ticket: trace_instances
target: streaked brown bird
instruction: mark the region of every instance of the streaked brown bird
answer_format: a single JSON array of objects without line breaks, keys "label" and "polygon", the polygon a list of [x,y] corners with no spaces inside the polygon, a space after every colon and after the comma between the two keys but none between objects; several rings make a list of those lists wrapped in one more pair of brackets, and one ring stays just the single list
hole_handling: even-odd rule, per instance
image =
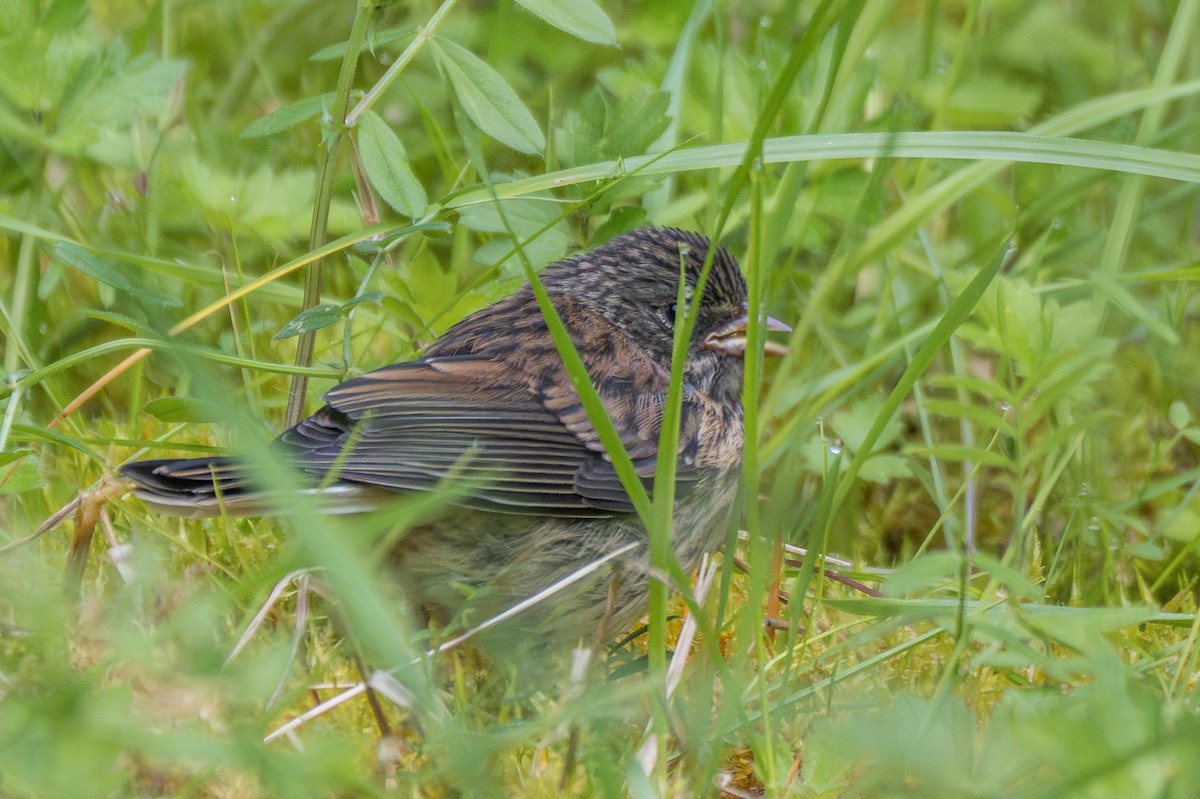
[{"label": "streaked brown bird", "polygon": [[[281,456],[326,496],[333,511],[363,511],[394,492],[433,491],[451,480],[468,480],[452,514],[407,533],[395,554],[398,577],[417,610],[468,625],[505,610],[618,549],[629,548],[594,574],[522,615],[520,623],[543,638],[554,628],[576,638],[588,637],[602,624],[615,631],[644,612],[649,576],[647,534],[566,372],[529,285],[450,328],[417,360],[387,366],[338,385],[324,395],[325,406],[275,441]],[[545,268],[540,277],[570,335],[639,475],[650,489],[668,390],[681,263],[690,301],[711,243],[702,235],[670,228],[643,228]],[[677,463],[672,548],[686,571],[721,543],[736,489],[743,447],[742,386],[747,324],[747,286],[733,257],[716,248],[684,364],[684,391]],[[182,516],[257,515],[270,509],[250,470],[231,457],[136,461],[120,469],[142,499],[159,512]],[[787,332],[789,327],[768,317],[766,329]],[[768,342],[768,355],[785,351]]]}]

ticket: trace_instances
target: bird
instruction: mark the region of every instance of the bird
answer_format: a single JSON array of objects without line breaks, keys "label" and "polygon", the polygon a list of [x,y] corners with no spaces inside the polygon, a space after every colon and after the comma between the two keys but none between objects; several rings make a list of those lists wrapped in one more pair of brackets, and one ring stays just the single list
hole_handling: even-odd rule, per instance
[{"label": "bird", "polygon": [[[651,570],[648,535],[566,371],[530,284],[452,325],[417,358],[355,376],[324,393],[322,408],[279,436],[272,446],[308,482],[303,489],[327,497],[331,512],[361,512],[393,496],[433,491],[458,481],[448,512],[405,533],[390,561],[412,609],[428,620],[467,626],[481,622],[610,557],[594,574],[521,614],[534,638],[623,629],[645,612]],[[670,378],[681,274],[686,301],[692,301],[712,243],[705,235],[675,228],[641,227],[544,268],[539,278],[568,332],[641,481],[652,490]],[[739,478],[743,446],[743,366],[747,348],[747,286],[734,257],[725,248],[712,248],[710,272],[694,310],[696,322],[685,355],[671,546],[685,574],[724,541]],[[176,516],[262,515],[272,507],[249,466],[233,456],[135,461],[119,471],[152,510]],[[766,316],[765,330],[790,333],[788,325]],[[764,354],[784,355],[787,348],[768,339]]]}]

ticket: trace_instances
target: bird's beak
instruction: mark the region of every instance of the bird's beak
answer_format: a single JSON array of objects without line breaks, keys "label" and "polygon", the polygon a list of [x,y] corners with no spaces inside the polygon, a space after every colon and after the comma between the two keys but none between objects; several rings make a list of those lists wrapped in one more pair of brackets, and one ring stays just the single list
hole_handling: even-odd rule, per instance
[{"label": "bird's beak", "polygon": [[[746,353],[748,316],[744,315],[715,331],[705,338],[703,345],[705,348],[715,350],[738,357],[744,357]],[[789,353],[787,346],[768,340],[764,342],[764,354],[770,356],[783,356]],[[793,329],[786,324],[771,317],[766,317],[765,326],[767,331],[791,333]]]}]

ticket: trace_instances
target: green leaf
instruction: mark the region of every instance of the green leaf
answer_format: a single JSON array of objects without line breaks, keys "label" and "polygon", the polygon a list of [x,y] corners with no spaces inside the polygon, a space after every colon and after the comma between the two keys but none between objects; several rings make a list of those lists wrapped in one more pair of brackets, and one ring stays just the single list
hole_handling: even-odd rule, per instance
[{"label": "green leaf", "polygon": [[616,44],[616,33],[613,24],[601,7],[591,0],[516,0],[519,4],[548,23],[581,39],[600,44]]},{"label": "green leaf", "polygon": [[1130,316],[1147,327],[1150,332],[1169,344],[1173,346],[1179,343],[1179,335],[1168,323],[1144,306],[1132,292],[1118,282],[1107,279],[1097,279],[1095,285],[1108,296],[1117,307],[1123,310]]},{"label": "green leaf", "polygon": [[538,124],[512,87],[490,66],[469,51],[448,40],[435,39],[430,42],[436,60],[453,87],[457,97],[468,117],[485,133],[513,149],[526,154],[540,153],[545,145],[544,136]]},{"label": "green leaf", "polygon": [[459,218],[459,224],[471,230],[499,234],[475,250],[474,257],[477,262],[492,266],[507,258],[507,266],[500,274],[505,277],[517,277],[522,275],[519,258],[510,258],[514,254],[513,243],[506,233],[509,226],[523,244],[522,248],[526,257],[537,267],[561,257],[567,252],[573,242],[569,227],[560,220],[557,206],[538,198],[505,204],[503,220],[494,205],[482,205],[463,210]]},{"label": "green leaf", "polygon": [[[883,403],[883,399],[873,395],[869,395],[838,410],[830,422],[831,431],[843,440],[853,453],[861,449],[872,425],[878,417]],[[893,418],[883,426],[873,449],[878,452],[887,448],[897,440],[902,432],[903,426],[898,418]]]},{"label": "green leaf", "polygon": [[[1042,99],[1042,92],[1038,87],[1021,82],[1018,76],[1010,75],[976,74],[970,76],[951,90],[945,110],[948,118],[953,124],[968,127],[1001,127],[1019,124],[1035,112]],[[922,100],[932,108],[939,105],[943,86],[933,83],[922,94]]]},{"label": "green leaf", "polygon": [[27,456],[34,453],[33,448],[23,447],[0,451],[0,466],[6,466]]},{"label": "green leaf", "polygon": [[322,304],[304,310],[291,319],[274,337],[275,340],[281,340],[321,329],[334,324],[342,318],[341,306],[334,304]]},{"label": "green leaf", "polygon": [[1188,507],[1182,507],[1172,515],[1162,530],[1163,535],[1170,539],[1184,543],[1190,543],[1200,536],[1200,513]]},{"label": "green leaf", "polygon": [[938,352],[967,319],[995,278],[1005,260],[1007,248],[1002,248],[989,265],[979,269],[975,276],[950,304],[933,330],[911,359],[909,364],[889,395],[855,455],[839,481],[832,507],[836,511],[848,495],[863,464],[916,382],[932,364]]},{"label": "green leaf", "polygon": [[320,114],[323,110],[334,98],[333,92],[307,98],[283,106],[255,120],[245,127],[239,135],[240,139],[248,139],[268,136],[291,128]]},{"label": "green leaf", "polygon": [[42,487],[46,482],[41,473],[38,465],[36,455],[30,455],[21,460],[6,473],[6,478],[0,486],[0,496],[7,496],[22,493]]},{"label": "green leaf", "polygon": [[94,452],[74,438],[57,431],[36,426],[17,423],[12,426],[14,438],[30,441],[39,441],[68,447],[90,457],[99,457]]},{"label": "green leaf", "polygon": [[613,209],[606,221],[600,225],[592,235],[591,246],[598,246],[616,236],[627,232],[646,223],[646,210],[638,206],[621,206]]},{"label": "green leaf", "polygon": [[[414,24],[402,27],[386,29],[368,34],[365,45],[366,49],[373,51],[377,48],[408,36],[417,28]],[[309,57],[310,61],[317,62],[342,58],[346,54],[348,47],[348,41],[343,41],[324,47]]]},{"label": "green leaf", "polygon": [[655,91],[643,86],[637,86],[618,95],[597,86],[568,111],[561,129],[553,140],[559,157],[567,164],[576,165],[641,155],[654,143],[670,124],[669,106],[671,97],[665,92]]},{"label": "green leaf", "polygon": [[957,581],[962,567],[961,556],[956,553],[945,551],[938,551],[925,554],[900,566],[888,576],[883,585],[883,593],[890,597],[904,597],[908,595],[943,587]]},{"label": "green leaf", "polygon": [[341,307],[345,311],[356,305],[365,303],[378,304],[382,302],[383,298],[383,293],[379,291],[373,290],[357,295],[344,303]]},{"label": "green leaf", "polygon": [[606,132],[606,145],[612,158],[643,154],[657,140],[670,124],[670,94],[660,91],[635,91],[618,99],[607,107]]},{"label": "green leaf", "polygon": [[[778,137],[764,140],[763,164],[875,157],[960,159],[979,160],[939,184],[938,191],[922,195],[922,207],[911,210],[913,203],[906,203],[899,223],[890,219],[870,234],[856,261],[877,257],[895,239],[917,227],[919,220],[933,213],[930,208],[944,206],[1006,167],[1002,162],[1047,163],[1152,176],[1200,184],[1200,156],[1186,152],[1061,137],[1046,133],[956,131],[820,134]],[[534,175],[487,188],[475,188],[455,194],[445,207],[459,208],[490,199],[492,189],[502,199],[611,177],[619,165],[622,174],[638,173],[653,176],[737,166],[745,156],[746,142],[687,148],[624,159],[622,163],[602,162]],[[1117,108],[1128,108],[1129,97],[1137,98],[1139,108],[1150,99],[1200,93],[1200,80],[1166,92],[1137,92],[1121,96]],[[1091,125],[1101,124],[1094,118],[1088,118]],[[1108,111],[1099,118],[1112,118]],[[1055,124],[1053,132],[1064,126]]]},{"label": "green leaf", "polygon": [[1045,597],[1042,589],[1017,570],[1006,565],[1000,560],[982,552],[976,552],[972,557],[979,568],[985,571],[995,580],[1006,589],[1010,596],[1017,596],[1040,603],[1044,601]]},{"label": "green leaf", "polygon": [[74,243],[66,242],[57,242],[52,249],[53,255],[64,263],[108,286],[143,300],[166,307],[178,307],[182,304],[178,299],[146,290],[135,284],[123,275],[116,265],[101,259]]},{"label": "green leaf", "polygon": [[1166,557],[1166,551],[1157,542],[1146,540],[1128,547],[1126,551],[1130,556],[1144,560],[1155,561],[1163,561]]},{"label": "green leaf", "polygon": [[144,407],[145,412],[164,422],[173,423],[183,422],[202,423],[210,423],[218,421],[224,418],[221,410],[212,403],[204,400],[188,397],[163,397],[148,402]]},{"label": "green leaf", "polygon": [[1190,410],[1184,401],[1176,400],[1171,403],[1168,412],[1168,419],[1172,425],[1178,430],[1182,430],[1189,426],[1190,420]]},{"label": "green leaf", "polygon": [[404,147],[394,131],[376,113],[368,111],[361,119],[358,126],[358,139],[359,151],[363,166],[371,185],[390,206],[399,213],[412,218],[420,217],[427,205],[426,192],[410,167]]},{"label": "green leaf", "polygon": [[861,479],[883,485],[888,484],[892,481],[906,478],[912,476],[913,472],[912,467],[908,459],[897,455],[877,454],[866,460],[860,473]]}]

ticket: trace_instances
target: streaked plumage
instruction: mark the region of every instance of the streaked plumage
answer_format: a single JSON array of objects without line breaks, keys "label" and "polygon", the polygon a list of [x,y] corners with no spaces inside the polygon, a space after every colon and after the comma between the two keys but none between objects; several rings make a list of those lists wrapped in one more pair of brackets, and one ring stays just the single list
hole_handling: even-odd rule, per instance
[{"label": "streaked plumage", "polygon": [[[624,573],[617,621],[640,609],[645,592],[645,534],[565,371],[529,286],[463,320],[432,344],[422,358],[382,368],[343,383],[323,395],[327,405],[276,440],[286,460],[336,498],[334,506],[359,511],[392,492],[431,491],[456,474],[472,485],[460,501],[463,511],[407,535],[397,555],[403,581],[416,602],[443,615],[461,610],[460,583],[483,589],[482,612],[496,612],[628,540],[640,541],[634,552],[616,562]],[[646,487],[652,482],[669,376],[678,279],[682,257],[690,296],[710,245],[706,237],[680,230],[647,228],[621,236],[596,249],[548,267],[541,276]],[[741,390],[747,289],[732,256],[717,249],[685,365],[685,391],[677,471],[676,550],[685,569],[720,542],[735,487],[742,446]],[[139,461],[121,469],[140,497],[162,512],[195,516],[263,511],[252,476],[232,458]],[[608,580],[597,580],[561,610],[585,620],[598,618]]]}]

